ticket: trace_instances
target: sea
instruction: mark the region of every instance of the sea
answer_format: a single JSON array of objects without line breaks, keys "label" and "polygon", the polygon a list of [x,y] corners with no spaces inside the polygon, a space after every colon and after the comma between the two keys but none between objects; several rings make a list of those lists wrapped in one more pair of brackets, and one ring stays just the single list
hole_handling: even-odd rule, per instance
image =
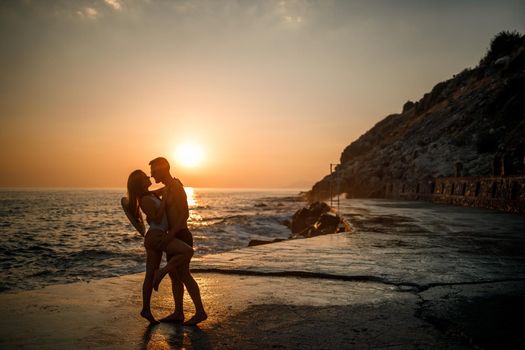
[{"label": "sea", "polygon": [[[61,284],[145,272],[145,253],[142,236],[137,233],[128,221],[120,205],[120,200],[125,194],[126,189],[0,189],[0,293],[40,288],[52,284]],[[190,212],[188,224],[194,236],[195,255],[199,256],[227,251],[247,246],[251,239],[266,240],[289,237],[290,231],[286,223],[296,211],[306,205],[299,195],[300,189],[268,190],[228,189],[208,189],[186,187]]]}]

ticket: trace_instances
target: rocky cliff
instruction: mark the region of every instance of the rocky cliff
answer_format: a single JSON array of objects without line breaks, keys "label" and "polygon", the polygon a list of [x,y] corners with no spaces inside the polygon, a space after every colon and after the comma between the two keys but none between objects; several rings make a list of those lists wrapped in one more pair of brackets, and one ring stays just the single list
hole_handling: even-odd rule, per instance
[{"label": "rocky cliff", "polygon": [[387,184],[398,181],[423,182],[442,176],[485,176],[494,174],[494,159],[505,159],[507,172],[522,173],[525,151],[525,36],[515,32],[501,32],[493,38],[488,51],[477,67],[464,70],[450,79],[439,83],[417,102],[408,101],[403,105],[402,113],[389,115],[344,149],[335,172],[316,183],[308,194],[310,200],[326,199],[330,194],[345,193],[350,197],[385,197]]}]

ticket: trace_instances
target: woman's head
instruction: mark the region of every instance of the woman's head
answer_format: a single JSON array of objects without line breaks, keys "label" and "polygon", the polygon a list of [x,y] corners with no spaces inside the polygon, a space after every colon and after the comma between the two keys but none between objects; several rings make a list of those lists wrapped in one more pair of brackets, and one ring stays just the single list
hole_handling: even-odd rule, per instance
[{"label": "woman's head", "polygon": [[129,208],[134,217],[140,222],[143,222],[142,216],[139,209],[139,201],[140,197],[148,193],[148,189],[151,184],[149,177],[141,170],[135,170],[129,175],[127,185],[127,189],[129,204]]},{"label": "woman's head", "polygon": [[150,185],[151,187],[151,182],[148,176],[141,170],[135,170],[129,175],[127,184],[128,196],[133,195],[139,197],[147,193]]}]

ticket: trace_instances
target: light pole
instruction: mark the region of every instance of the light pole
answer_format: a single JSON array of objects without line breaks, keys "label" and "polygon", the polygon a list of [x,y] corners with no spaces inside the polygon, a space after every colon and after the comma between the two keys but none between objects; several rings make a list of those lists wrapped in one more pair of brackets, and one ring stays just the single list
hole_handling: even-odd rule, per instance
[{"label": "light pole", "polygon": [[[332,175],[334,171],[335,167],[339,165],[338,163],[330,163],[330,207],[333,207],[333,191],[332,187],[333,181]],[[337,198],[337,211],[339,211],[339,203],[340,205],[339,196],[339,187],[338,185]]]}]

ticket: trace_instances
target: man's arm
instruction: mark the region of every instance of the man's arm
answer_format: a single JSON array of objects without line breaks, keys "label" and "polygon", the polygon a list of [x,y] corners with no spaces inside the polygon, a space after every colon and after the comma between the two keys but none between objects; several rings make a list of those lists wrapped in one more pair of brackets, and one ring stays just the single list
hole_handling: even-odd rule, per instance
[{"label": "man's arm", "polygon": [[186,194],[183,187],[181,183],[175,183],[169,186],[167,195],[168,207],[167,214],[170,227],[170,231],[177,232],[182,229],[187,227],[187,221],[189,217],[189,211],[188,207]]},{"label": "man's arm", "polygon": [[161,188],[151,191],[149,191],[157,196],[161,196],[165,193],[163,192],[168,188],[166,187],[161,187]]},{"label": "man's arm", "polygon": [[168,209],[166,212],[168,216],[169,225],[170,227],[168,233],[163,238],[163,245],[176,237],[176,233],[182,229],[187,227],[187,221],[189,217],[189,209],[187,203],[187,198],[183,186],[180,184],[175,183],[167,187],[167,191],[165,194],[165,200]]}]

